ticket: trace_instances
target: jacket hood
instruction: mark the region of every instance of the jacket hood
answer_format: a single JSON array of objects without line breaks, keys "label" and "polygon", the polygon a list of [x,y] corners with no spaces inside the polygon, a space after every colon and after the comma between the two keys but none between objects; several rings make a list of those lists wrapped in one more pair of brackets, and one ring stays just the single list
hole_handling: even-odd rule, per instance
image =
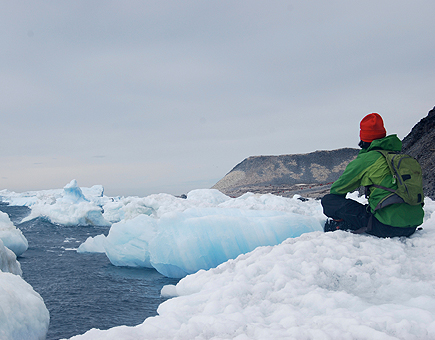
[{"label": "jacket hood", "polygon": [[396,134],[393,134],[380,139],[373,140],[367,150],[368,151],[379,149],[393,151],[398,151],[400,152],[402,148],[402,141],[398,138]]}]

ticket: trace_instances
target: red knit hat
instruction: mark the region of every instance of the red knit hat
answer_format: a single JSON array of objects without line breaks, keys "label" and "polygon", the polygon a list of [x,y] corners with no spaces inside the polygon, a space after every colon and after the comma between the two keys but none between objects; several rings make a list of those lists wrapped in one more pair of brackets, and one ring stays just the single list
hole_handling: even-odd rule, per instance
[{"label": "red knit hat", "polygon": [[382,117],[377,113],[371,113],[363,118],[360,124],[360,139],[365,142],[371,142],[376,139],[384,138],[386,135],[386,130],[385,130]]}]

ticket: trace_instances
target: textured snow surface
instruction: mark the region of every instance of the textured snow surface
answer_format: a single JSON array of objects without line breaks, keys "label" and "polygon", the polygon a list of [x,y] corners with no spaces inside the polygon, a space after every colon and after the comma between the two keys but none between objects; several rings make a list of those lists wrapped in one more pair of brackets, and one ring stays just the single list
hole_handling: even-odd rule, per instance
[{"label": "textured snow surface", "polygon": [[164,286],[162,295],[174,297],[159,306],[158,316],[146,319],[144,323],[135,327],[120,326],[105,331],[93,329],[75,339],[249,339],[435,339],[435,216],[435,203],[426,198],[424,227],[410,238],[381,239],[365,235],[355,235],[341,231],[332,233],[312,232],[288,239],[278,245],[261,247],[209,270],[186,276],[175,286]]}]

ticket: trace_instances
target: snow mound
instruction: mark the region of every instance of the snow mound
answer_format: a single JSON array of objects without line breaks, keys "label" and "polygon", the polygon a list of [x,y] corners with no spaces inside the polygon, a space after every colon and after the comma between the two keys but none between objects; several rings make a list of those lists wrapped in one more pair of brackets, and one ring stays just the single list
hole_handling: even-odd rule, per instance
[{"label": "snow mound", "polygon": [[32,287],[19,276],[9,273],[0,272],[0,338],[11,340],[36,340],[45,339],[48,330],[49,320],[49,313],[40,295],[34,291]]},{"label": "snow mound", "polygon": [[7,272],[18,275],[22,275],[22,272],[20,264],[16,259],[16,255],[8,248],[4,246],[4,244],[0,238],[0,271],[5,272]]},{"label": "snow mound", "polygon": [[32,287],[21,278],[22,271],[14,253],[3,245],[3,243],[0,239],[0,338],[10,340],[34,340],[45,339],[48,330],[49,320],[49,313],[40,295],[34,291]]},{"label": "snow mound", "polygon": [[4,245],[15,253],[16,256],[20,256],[23,253],[28,249],[28,242],[27,240],[20,230],[16,228],[9,218],[8,214],[0,211],[0,240],[2,240]]}]

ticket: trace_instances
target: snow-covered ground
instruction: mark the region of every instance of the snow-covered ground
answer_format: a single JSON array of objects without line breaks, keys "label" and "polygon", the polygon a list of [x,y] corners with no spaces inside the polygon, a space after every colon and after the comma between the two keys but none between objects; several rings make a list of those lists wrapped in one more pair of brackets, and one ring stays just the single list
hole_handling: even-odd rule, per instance
[{"label": "snow-covered ground", "polygon": [[[162,193],[143,198],[133,197],[105,198],[101,187],[79,188],[74,180],[63,190],[28,193],[23,196],[3,190],[0,197],[11,204],[29,205],[32,210],[31,218],[38,216],[65,223],[112,224],[108,237],[101,235],[89,239],[79,247],[79,252],[104,252],[115,265],[152,266],[170,276],[184,276],[176,286],[165,286],[161,294],[172,298],[159,306],[158,316],[149,318],[136,327],[121,326],[106,330],[94,329],[70,339],[254,339],[435,339],[435,201],[425,199],[425,221],[421,229],[409,238],[381,239],[366,235],[355,235],[345,232],[323,233],[320,228],[325,219],[319,201],[264,195],[247,194],[238,198],[230,198],[214,190],[196,190],[189,193],[186,200]],[[355,192],[349,197],[362,201]]]}]

